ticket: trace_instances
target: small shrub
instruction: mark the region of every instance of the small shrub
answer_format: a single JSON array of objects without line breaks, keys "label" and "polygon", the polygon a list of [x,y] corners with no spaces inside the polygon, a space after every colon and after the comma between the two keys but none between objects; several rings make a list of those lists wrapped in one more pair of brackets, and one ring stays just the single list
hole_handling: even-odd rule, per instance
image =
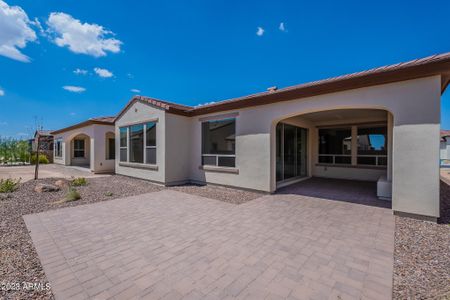
[{"label": "small shrub", "polygon": [[13,192],[18,189],[19,184],[21,179],[13,179],[9,178],[7,179],[0,179],[0,193],[9,193]]},{"label": "small shrub", "polygon": [[[44,154],[40,154],[39,157],[39,164],[48,164],[49,162],[49,161],[46,155]],[[36,155],[32,155],[31,158],[31,164],[36,164]]]},{"label": "small shrub", "polygon": [[106,192],[105,195],[106,196],[110,197],[114,195],[113,194],[112,192]]},{"label": "small shrub", "polygon": [[87,181],[86,178],[82,177],[78,177],[78,178],[73,179],[71,183],[72,186],[83,186],[87,185]]},{"label": "small shrub", "polygon": [[70,188],[67,193],[64,200],[66,201],[64,202],[70,202],[75,201],[81,199],[81,197],[79,193],[76,189],[72,188]]}]

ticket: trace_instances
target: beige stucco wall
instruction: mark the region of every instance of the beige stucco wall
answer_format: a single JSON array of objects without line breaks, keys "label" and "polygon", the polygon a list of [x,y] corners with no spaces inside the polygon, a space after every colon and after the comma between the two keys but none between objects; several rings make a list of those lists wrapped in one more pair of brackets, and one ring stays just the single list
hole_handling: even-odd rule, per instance
[{"label": "beige stucco wall", "polygon": [[[94,124],[61,133],[54,136],[55,140],[62,139],[62,150],[63,156],[60,158],[54,156],[54,163],[66,165],[79,165],[90,164],[90,171],[97,173],[110,172],[114,172],[114,160],[107,160],[105,154],[106,132],[114,132],[114,125],[104,125]],[[81,135],[86,137],[85,146],[85,159],[77,159],[73,158],[73,139]]]},{"label": "beige stucco wall", "polygon": [[[166,157],[165,148],[166,140],[165,121],[166,115],[164,110],[147,105],[140,102],[135,102],[120,118],[116,120],[115,124],[116,142],[116,158],[115,162],[116,166],[116,173],[149,180],[160,183],[165,183],[166,161]],[[122,127],[134,124],[144,123],[151,121],[157,121],[156,130],[156,141],[157,147],[156,160],[157,169],[147,169],[143,163],[142,168],[138,167],[133,167],[121,165],[120,161],[120,135],[119,128]]]},{"label": "beige stucco wall", "polygon": [[[275,126],[278,121],[297,115],[313,112],[335,109],[370,108],[387,110],[393,114],[394,127],[393,132],[393,210],[432,216],[439,216],[439,167],[437,163],[439,159],[440,90],[440,76],[424,78],[370,87],[329,94],[221,113],[217,115],[233,112],[238,112],[236,127],[236,166],[239,170],[239,174],[220,173],[200,170],[201,136],[199,117],[192,118],[191,167],[191,178],[195,180],[272,192],[276,189],[275,174]],[[366,172],[368,177],[376,176],[373,171]]]}]

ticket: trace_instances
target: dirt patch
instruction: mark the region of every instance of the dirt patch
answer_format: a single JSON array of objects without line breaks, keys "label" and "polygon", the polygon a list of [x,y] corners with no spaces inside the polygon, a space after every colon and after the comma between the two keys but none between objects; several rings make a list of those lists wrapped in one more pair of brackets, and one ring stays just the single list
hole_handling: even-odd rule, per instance
[{"label": "dirt patch", "polygon": [[206,185],[202,186],[196,185],[184,185],[180,186],[171,187],[170,189],[186,193],[217,200],[223,201],[228,203],[237,204],[242,204],[246,202],[250,201],[263,196],[263,193],[241,190],[230,188],[218,186]]}]

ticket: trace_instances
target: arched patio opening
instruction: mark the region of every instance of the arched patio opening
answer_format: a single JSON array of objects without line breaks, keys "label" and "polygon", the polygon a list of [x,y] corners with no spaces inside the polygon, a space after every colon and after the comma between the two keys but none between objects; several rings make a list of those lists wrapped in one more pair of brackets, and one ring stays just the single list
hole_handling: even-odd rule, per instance
[{"label": "arched patio opening", "polygon": [[274,124],[272,153],[273,183],[277,189],[314,177],[372,182],[376,182],[378,186],[377,191],[378,197],[387,200],[391,199],[392,163],[392,114],[383,109],[361,108],[342,108],[338,109],[310,112],[287,117],[278,121]]},{"label": "arched patio opening", "polygon": [[91,153],[90,148],[91,148],[90,141],[90,137],[85,134],[79,134],[71,139],[70,144],[70,165],[75,166],[90,168],[90,157]]}]

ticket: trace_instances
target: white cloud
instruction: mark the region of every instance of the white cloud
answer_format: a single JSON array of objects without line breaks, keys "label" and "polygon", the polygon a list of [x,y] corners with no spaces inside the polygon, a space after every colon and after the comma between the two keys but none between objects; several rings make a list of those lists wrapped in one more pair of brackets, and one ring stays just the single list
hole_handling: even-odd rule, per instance
[{"label": "white cloud", "polygon": [[261,27],[257,27],[257,32],[255,33],[259,36],[262,36],[263,35],[265,30]]},{"label": "white cloud", "polygon": [[100,68],[94,68],[95,73],[99,76],[104,78],[108,78],[113,76],[113,73],[110,71],[106,69]]},{"label": "white cloud", "polygon": [[286,32],[287,31],[285,25],[284,21],[283,23],[282,21],[279,26],[279,30],[283,32]]},{"label": "white cloud", "polygon": [[63,90],[64,89],[71,92],[77,93],[81,93],[87,90],[83,87],[75,86],[63,86]]},{"label": "white cloud", "polygon": [[77,114],[74,112],[72,112],[71,111],[70,116],[75,116]]},{"label": "white cloud", "polygon": [[77,75],[85,75],[89,72],[87,70],[76,68],[78,69],[76,69],[72,72]]},{"label": "white cloud", "polygon": [[29,26],[35,23],[30,21],[25,11],[20,6],[10,6],[2,0],[0,0],[0,55],[23,62],[29,62],[30,58],[24,54],[19,49],[25,48],[27,43],[35,41],[37,37],[35,31]]},{"label": "white cloud", "polygon": [[131,89],[130,91],[134,93],[139,93],[142,91],[138,89]]},{"label": "white cloud", "polygon": [[4,90],[0,88],[0,96],[4,96],[5,94]]},{"label": "white cloud", "polygon": [[5,126],[9,124],[5,121],[1,121],[0,124],[0,126]]},{"label": "white cloud", "polygon": [[89,55],[96,57],[106,56],[108,51],[114,53],[119,52],[122,44],[120,40],[111,37],[114,33],[97,24],[81,23],[81,21],[72,17],[71,15],[60,12],[52,12],[49,17],[47,23],[49,27],[48,32],[54,37],[53,40],[55,44],[61,47],[67,46],[69,50],[75,53],[79,53]]},{"label": "white cloud", "polygon": [[130,73],[127,73],[127,77],[131,79],[135,78],[134,77],[134,75]]}]

